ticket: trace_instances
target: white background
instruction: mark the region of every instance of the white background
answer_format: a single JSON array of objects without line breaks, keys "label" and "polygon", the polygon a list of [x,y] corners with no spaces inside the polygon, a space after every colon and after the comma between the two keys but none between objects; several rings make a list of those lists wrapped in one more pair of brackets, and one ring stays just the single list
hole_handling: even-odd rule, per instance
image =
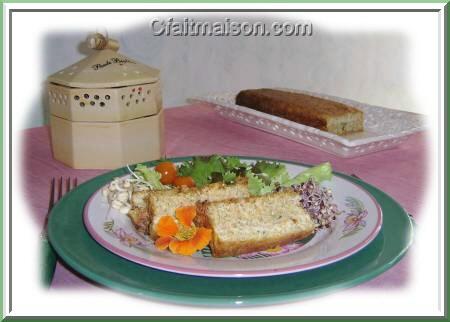
[{"label": "white background", "polygon": [[[417,112],[426,113],[437,105],[437,30],[438,26],[437,13],[366,13],[362,12],[344,13],[317,12],[301,13],[157,13],[67,13],[56,12],[52,13],[14,13],[13,41],[14,51],[19,59],[14,60],[15,75],[28,75],[19,81],[20,86],[15,88],[20,94],[14,103],[27,113],[21,127],[39,126],[47,122],[47,112],[45,78],[85,57],[90,52],[82,45],[88,33],[98,30],[108,32],[109,36],[120,41],[122,53],[137,60],[160,69],[162,82],[164,107],[184,105],[186,98],[209,93],[260,87],[283,87],[299,89],[339,96],[370,104]],[[189,18],[199,21],[224,21],[226,17],[236,21],[264,21],[269,26],[273,21],[312,22],[313,37],[181,37],[153,36],[149,25],[152,19],[157,16],[165,20],[169,17]],[[24,95],[24,88],[33,90]]]},{"label": "white background", "polygon": [[[248,59],[236,56],[236,65],[224,71],[223,66],[230,53],[220,40],[213,40],[219,51],[201,39],[196,46],[190,45],[191,39],[159,40],[155,49],[151,43],[140,43],[140,35],[133,31],[142,29],[154,15],[150,13],[15,13],[13,23],[13,116],[12,143],[17,148],[20,129],[45,123],[45,108],[40,104],[46,75],[70,64],[83,56],[74,49],[89,31],[106,27],[112,36],[116,33],[125,44],[123,53],[162,69],[164,100],[176,106],[188,96],[243,87],[284,84],[289,83],[301,88],[356,99],[369,103],[411,110],[429,115],[432,126],[430,133],[430,158],[429,189],[414,249],[411,282],[406,288],[385,291],[371,291],[357,292],[350,290],[299,303],[250,308],[217,309],[174,305],[133,298],[107,290],[86,293],[81,290],[74,290],[46,292],[38,285],[38,228],[34,226],[24,200],[20,195],[21,173],[13,173],[13,201],[14,207],[13,244],[13,310],[10,315],[318,315],[442,315],[442,290],[438,286],[438,281],[442,276],[438,259],[442,252],[442,226],[438,224],[444,214],[438,210],[439,199],[437,174],[441,166],[443,140],[439,141],[437,136],[442,135],[443,118],[439,116],[439,105],[443,92],[437,81],[443,77],[438,68],[439,41],[443,41],[439,31],[443,23],[435,13],[286,13],[287,20],[307,20],[312,22],[318,40],[310,39],[304,55],[301,50],[302,40],[283,40],[283,50],[276,52],[260,51],[258,45],[270,50],[269,45],[253,40],[252,46],[233,44],[235,51]],[[5,45],[4,106],[8,106],[7,49]],[[299,7],[330,8],[333,4],[295,5]],[[20,163],[20,149],[15,148],[12,163]],[[207,5],[209,7],[257,7],[246,5]],[[38,5],[23,5],[13,4],[6,7],[38,7]],[[159,6],[128,4],[126,8]],[[284,58],[272,67],[266,62],[274,62],[280,55]],[[6,127],[4,148],[8,148],[8,132]],[[375,7],[413,7],[404,5],[389,6],[384,4]],[[188,6],[189,5],[163,5],[164,8]],[[8,297],[4,296],[4,309],[8,307]],[[253,55],[248,56],[253,45],[257,47]],[[4,108],[4,119],[8,120],[8,110]],[[4,227],[8,227],[8,218],[4,215]],[[5,41],[8,34],[8,29],[4,27]],[[199,60],[194,49],[198,45]],[[354,4],[339,7],[355,8]],[[8,272],[5,265],[5,284]],[[8,22],[5,9],[5,27]],[[6,208],[9,198],[4,198]],[[8,245],[4,243],[5,253]]]}]

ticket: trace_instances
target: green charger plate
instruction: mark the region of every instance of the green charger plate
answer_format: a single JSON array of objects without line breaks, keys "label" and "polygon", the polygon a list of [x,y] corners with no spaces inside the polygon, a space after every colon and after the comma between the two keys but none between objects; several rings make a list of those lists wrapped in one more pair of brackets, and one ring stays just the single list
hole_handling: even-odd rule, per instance
[{"label": "green charger plate", "polygon": [[[91,238],[83,223],[83,213],[84,205],[91,195],[114,178],[128,173],[125,167],[97,177],[82,184],[61,199],[51,212],[48,227],[50,241],[56,251],[63,260],[74,269],[86,277],[105,286],[139,296],[147,296],[155,299],[187,304],[204,305],[237,306],[271,304],[315,296],[360,284],[386,271],[400,260],[413,241],[413,222],[402,207],[388,195],[380,190],[360,180],[343,174],[334,173],[366,189],[381,205],[383,213],[383,226],[377,237],[364,249],[344,260],[313,270],[278,276],[250,278],[218,278],[190,276],[157,270],[131,262],[108,251]],[[185,161],[190,157],[170,159],[175,162]],[[305,164],[282,161],[288,163],[303,165]],[[147,165],[155,165],[150,161]]]}]

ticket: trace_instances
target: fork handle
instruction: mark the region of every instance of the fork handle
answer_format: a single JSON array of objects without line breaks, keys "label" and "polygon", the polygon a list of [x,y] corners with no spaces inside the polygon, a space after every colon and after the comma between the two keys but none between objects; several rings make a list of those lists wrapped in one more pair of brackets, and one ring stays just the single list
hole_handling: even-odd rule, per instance
[{"label": "fork handle", "polygon": [[42,269],[41,274],[41,281],[45,287],[50,287],[52,282],[55,270],[57,258],[56,252],[54,250],[47,238],[42,237],[41,244],[41,258],[42,262],[41,269]]}]

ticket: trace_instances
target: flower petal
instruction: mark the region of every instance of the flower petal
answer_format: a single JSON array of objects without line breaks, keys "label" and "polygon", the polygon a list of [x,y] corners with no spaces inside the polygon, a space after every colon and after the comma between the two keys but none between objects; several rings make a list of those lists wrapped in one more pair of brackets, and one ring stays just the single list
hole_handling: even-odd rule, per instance
[{"label": "flower petal", "polygon": [[155,243],[155,247],[160,250],[164,250],[168,248],[170,241],[171,243],[172,237],[168,236],[164,236],[166,237],[161,237],[156,240]]},{"label": "flower petal", "polygon": [[211,240],[212,236],[212,230],[203,227],[199,227],[196,234],[191,240],[191,241],[194,247],[198,250],[200,250],[207,246]]},{"label": "flower petal", "polygon": [[181,255],[190,256],[194,254],[197,250],[193,245],[191,241],[192,240],[180,241],[173,239],[169,244],[169,248],[172,252],[172,253]]},{"label": "flower petal", "polygon": [[176,217],[180,223],[188,227],[190,227],[194,218],[196,215],[196,207],[194,206],[188,206],[186,207],[181,207],[176,209]]},{"label": "flower petal", "polygon": [[166,215],[166,216],[161,217],[156,226],[156,232],[158,236],[163,237],[170,236],[174,236],[178,231],[178,227],[173,217],[171,216]]}]

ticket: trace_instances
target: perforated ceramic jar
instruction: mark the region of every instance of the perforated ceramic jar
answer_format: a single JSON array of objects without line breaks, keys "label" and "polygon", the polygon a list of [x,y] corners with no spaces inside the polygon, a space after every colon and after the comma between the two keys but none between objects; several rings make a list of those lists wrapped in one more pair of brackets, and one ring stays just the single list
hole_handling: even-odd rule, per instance
[{"label": "perforated ceramic jar", "polygon": [[74,168],[115,168],[126,164],[146,161],[160,158],[163,150],[163,117],[161,93],[158,70],[137,62],[117,52],[118,43],[112,40],[104,43],[102,49],[94,51],[92,55],[48,77],[48,96],[53,153],[56,159]]},{"label": "perforated ceramic jar", "polygon": [[160,86],[159,82],[114,88],[73,88],[52,83],[48,84],[48,90],[50,109],[50,114],[72,121],[98,121],[113,122],[129,120],[158,113],[161,108],[162,102],[160,90]]}]

